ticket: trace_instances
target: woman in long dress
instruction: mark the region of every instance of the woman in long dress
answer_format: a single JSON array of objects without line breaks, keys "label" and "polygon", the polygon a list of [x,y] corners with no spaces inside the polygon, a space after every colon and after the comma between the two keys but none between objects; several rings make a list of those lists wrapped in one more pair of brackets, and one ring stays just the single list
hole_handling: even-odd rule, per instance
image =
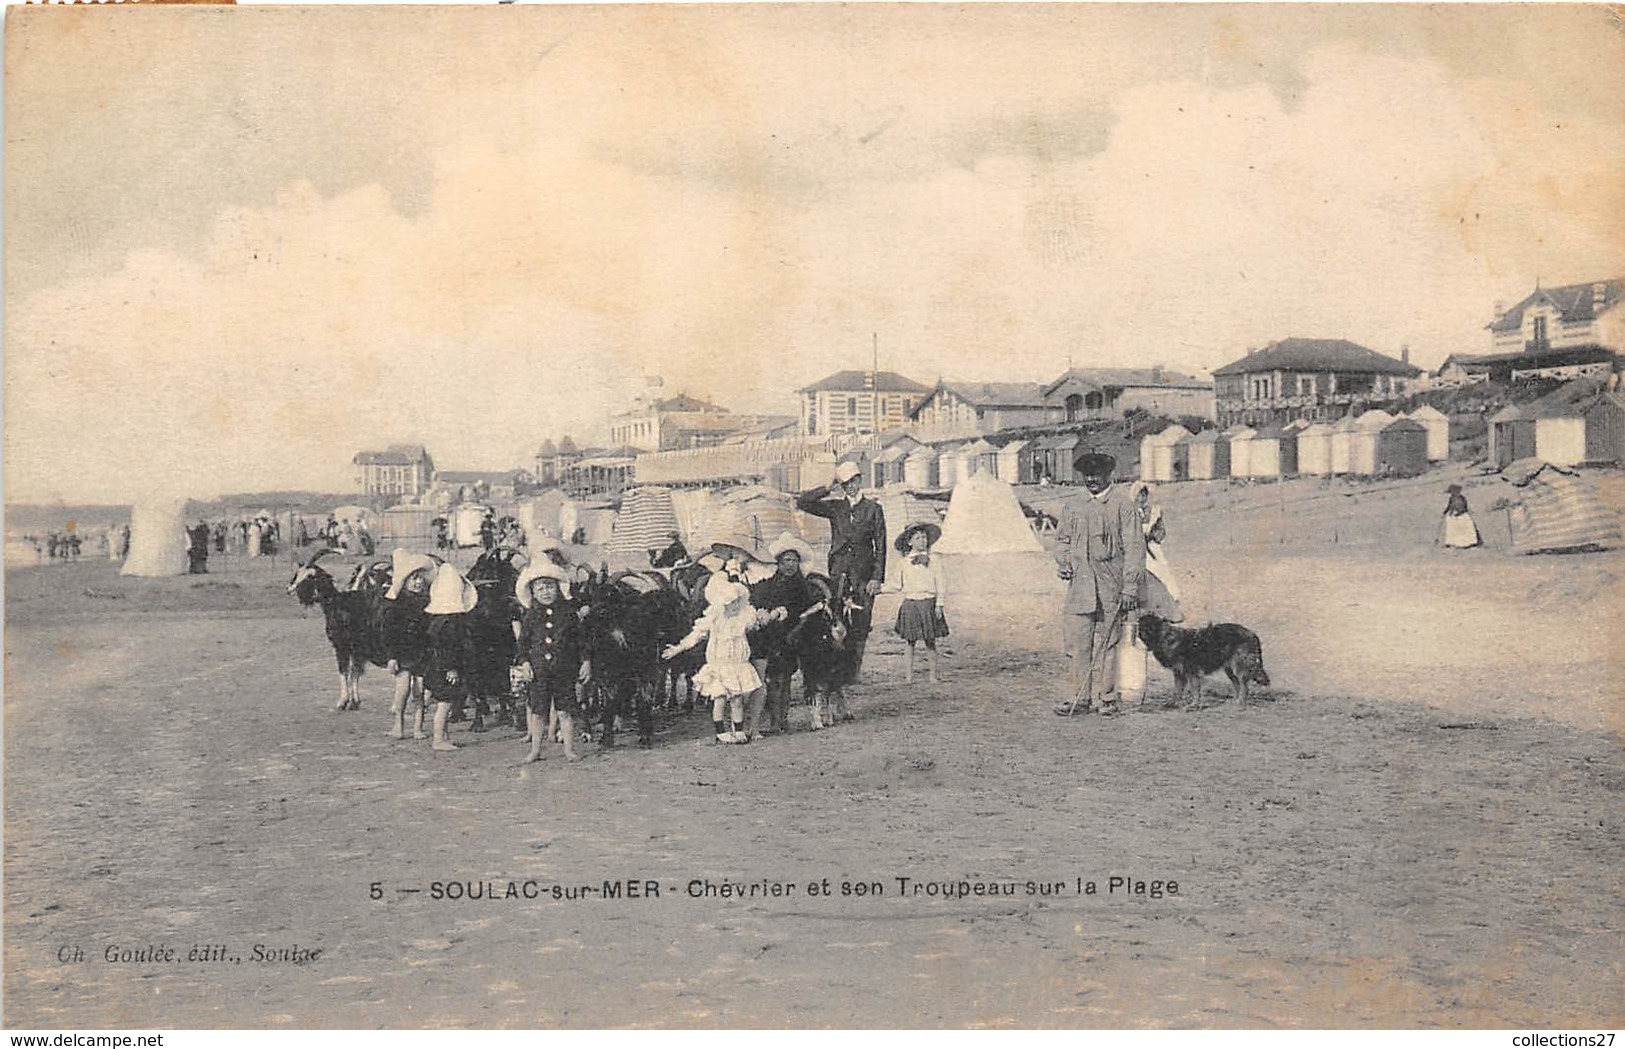
[{"label": "woman in long dress", "polygon": [[1146,543],[1146,574],[1140,606],[1140,611],[1154,614],[1171,622],[1181,622],[1184,617],[1179,602],[1179,590],[1163,547],[1166,531],[1161,505],[1152,502],[1149,485],[1142,481],[1136,483],[1131,490],[1131,498],[1140,515]]},{"label": "woman in long dress", "polygon": [[1441,523],[1438,541],[1447,548],[1462,549],[1481,546],[1481,539],[1460,485],[1452,484],[1447,487],[1448,499]]}]

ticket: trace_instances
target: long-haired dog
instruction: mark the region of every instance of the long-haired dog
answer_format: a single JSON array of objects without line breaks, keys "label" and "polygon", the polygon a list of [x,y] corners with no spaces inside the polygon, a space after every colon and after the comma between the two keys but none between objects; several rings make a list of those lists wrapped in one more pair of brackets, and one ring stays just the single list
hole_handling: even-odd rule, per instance
[{"label": "long-haired dog", "polygon": [[1234,698],[1243,706],[1247,705],[1250,682],[1268,688],[1270,679],[1264,667],[1260,639],[1252,631],[1235,623],[1221,623],[1198,629],[1182,629],[1155,615],[1145,614],[1138,619],[1137,636],[1162,665],[1174,673],[1177,703],[1190,692],[1188,707],[1198,706],[1201,696],[1201,683],[1206,676],[1222,669],[1232,682]]}]

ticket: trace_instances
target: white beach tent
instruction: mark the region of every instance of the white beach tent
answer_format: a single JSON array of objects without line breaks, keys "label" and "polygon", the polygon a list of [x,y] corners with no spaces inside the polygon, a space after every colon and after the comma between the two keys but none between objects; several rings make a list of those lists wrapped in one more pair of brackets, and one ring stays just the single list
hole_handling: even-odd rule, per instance
[{"label": "white beach tent", "polygon": [[1404,416],[1420,423],[1428,430],[1428,461],[1433,462],[1446,461],[1449,457],[1449,419],[1444,413],[1429,405],[1423,404]]},{"label": "white beach tent", "polygon": [[187,538],[185,532],[185,499],[176,497],[161,497],[135,503],[132,511],[130,548],[119,574],[127,576],[156,577],[184,575],[187,570]]},{"label": "white beach tent", "polygon": [[1066,585],[1058,579],[1055,561],[1038,540],[1021,509],[1011,486],[982,471],[957,484],[943,522],[943,534],[934,551],[943,558],[951,630],[999,639],[1001,644],[1029,641],[1035,650],[1054,648],[1055,624]]},{"label": "white beach tent", "polygon": [[937,451],[928,446],[922,446],[908,455],[904,462],[904,482],[907,487],[915,489],[933,489],[938,487],[937,473],[938,459]]}]

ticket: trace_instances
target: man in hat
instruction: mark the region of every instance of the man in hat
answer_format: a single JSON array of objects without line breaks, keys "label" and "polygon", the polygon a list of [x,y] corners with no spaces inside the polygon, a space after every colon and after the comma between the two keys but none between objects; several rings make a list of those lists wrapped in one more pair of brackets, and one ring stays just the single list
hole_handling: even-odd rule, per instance
[{"label": "man in hat", "polygon": [[1062,717],[1095,710],[1104,715],[1118,714],[1117,699],[1109,677],[1116,648],[1121,640],[1125,618],[1137,607],[1146,555],[1142,523],[1134,504],[1111,483],[1116,464],[1110,455],[1086,451],[1073,461],[1089,497],[1066,508],[1057,534],[1064,547],[1059,560],[1059,575],[1070,583],[1063,607],[1063,636],[1069,663],[1070,700],[1053,708]]},{"label": "man in hat", "polygon": [[828,562],[829,575],[838,592],[843,593],[858,604],[850,618],[851,663],[847,681],[856,681],[861,669],[872,617],[873,599],[883,586],[886,569],[886,528],[883,511],[878,504],[864,497],[860,468],[850,460],[837,465],[834,485],[815,488],[799,495],[795,503],[801,511],[830,520],[831,546]]},{"label": "man in hat", "polygon": [[201,520],[194,526],[186,530],[188,541],[188,574],[207,574],[207,562],[209,554],[210,530],[206,522]]}]

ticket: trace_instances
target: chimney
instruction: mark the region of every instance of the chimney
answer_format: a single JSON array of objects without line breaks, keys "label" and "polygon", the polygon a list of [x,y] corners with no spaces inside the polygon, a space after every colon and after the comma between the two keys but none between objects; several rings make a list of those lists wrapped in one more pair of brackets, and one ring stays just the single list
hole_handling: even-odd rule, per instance
[{"label": "chimney", "polygon": [[1495,300],[1493,304],[1494,319],[1499,319],[1505,313],[1504,300]]},{"label": "chimney", "polygon": [[1159,364],[1152,367],[1151,372],[1151,380],[1153,385],[1161,385],[1164,381],[1164,370],[1163,366]]},{"label": "chimney", "polygon": [[876,387],[876,372],[871,370],[864,373],[863,386],[863,390],[874,390]]},{"label": "chimney", "polygon": [[1593,285],[1592,289],[1593,295],[1593,312],[1597,312],[1601,310],[1605,303],[1607,294],[1607,284],[1599,282]]},{"label": "chimney", "polygon": [[1401,362],[1405,364],[1410,364],[1410,356],[1408,344],[1404,344],[1401,348]]}]

